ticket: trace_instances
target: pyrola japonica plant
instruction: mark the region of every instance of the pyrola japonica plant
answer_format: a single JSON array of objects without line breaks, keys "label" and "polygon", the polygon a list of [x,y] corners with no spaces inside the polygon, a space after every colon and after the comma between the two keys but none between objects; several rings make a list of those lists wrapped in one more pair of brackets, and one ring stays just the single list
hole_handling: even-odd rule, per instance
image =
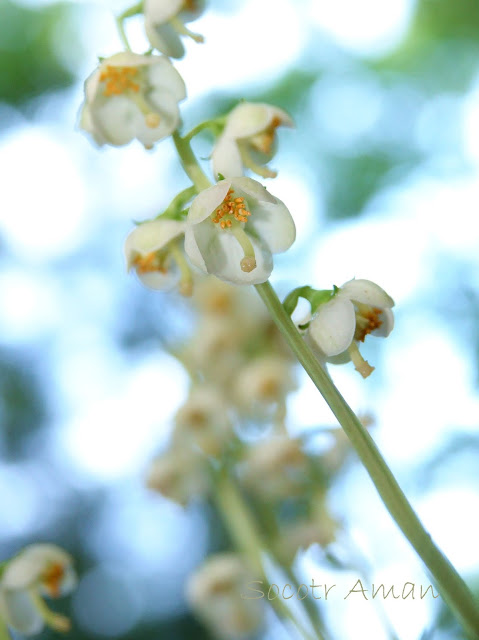
[{"label": "pyrola japonica plant", "polygon": [[[296,637],[325,639],[337,637],[325,622],[320,604],[308,597],[292,608],[286,596],[270,598],[273,576],[282,575],[292,593],[302,588],[295,562],[298,552],[315,544],[325,551],[345,534],[341,523],[329,512],[328,490],[352,446],[387,509],[428,570],[434,587],[460,623],[467,637],[479,638],[479,610],[467,586],[418,519],[370,434],[370,419],[354,414],[329,376],[328,366],[351,366],[365,379],[375,370],[361,354],[362,345],[375,337],[388,338],[394,327],[393,298],[373,280],[378,274],[355,278],[325,290],[303,282],[301,273],[292,274],[298,285],[281,302],[269,280],[277,258],[295,243],[294,203],[283,203],[275,194],[271,162],[279,148],[282,134],[295,135],[292,117],[277,105],[239,100],[231,111],[197,124],[189,133],[182,130],[181,108],[187,97],[187,85],[174,65],[185,53],[184,39],[204,42],[189,26],[206,11],[206,3],[199,0],[145,0],[125,11],[117,21],[125,49],[101,60],[85,82],[85,96],[80,115],[80,126],[97,146],[140,144],[149,152],[170,137],[190,184],[179,193],[171,193],[171,202],[158,216],[136,223],[125,240],[125,263],[144,286],[189,297],[196,319],[193,334],[172,352],[191,377],[188,395],[176,414],[169,443],[152,461],[146,476],[147,487],[183,507],[196,500],[213,503],[228,533],[229,549],[209,556],[187,581],[185,597],[198,617],[216,638],[244,639],[266,632],[271,622],[267,607],[274,609],[274,619]],[[68,631],[69,620],[49,610],[43,597],[58,597],[74,588],[75,577],[70,556],[53,545],[41,544],[27,547],[0,568],[0,612],[5,638],[9,628],[33,635],[47,625],[58,631]],[[309,451],[303,438],[290,436],[287,427],[287,397],[297,386],[297,366],[303,367],[342,428],[332,430],[334,446],[319,455]],[[150,47],[147,52],[132,52],[124,27],[126,20],[140,16]],[[210,135],[209,171],[192,150],[192,140],[204,130]],[[298,319],[299,299],[307,306],[307,313]],[[251,425],[255,425],[256,437],[244,437]]]}]

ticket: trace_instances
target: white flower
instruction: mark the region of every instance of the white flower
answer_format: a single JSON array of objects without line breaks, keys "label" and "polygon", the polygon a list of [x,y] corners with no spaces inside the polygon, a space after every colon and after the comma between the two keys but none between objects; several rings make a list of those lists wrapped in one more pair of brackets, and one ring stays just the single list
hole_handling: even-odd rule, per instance
[{"label": "white flower", "polygon": [[235,387],[235,400],[240,409],[262,417],[269,406],[284,402],[287,394],[294,389],[294,381],[291,369],[291,363],[283,357],[275,355],[263,355],[249,362],[237,372]]},{"label": "white flower", "polygon": [[242,478],[245,485],[258,496],[266,500],[275,500],[289,497],[303,493],[309,480],[309,461],[303,450],[300,442],[287,436],[280,435],[268,438],[252,446],[248,453],[242,469]]},{"label": "white flower", "polygon": [[210,479],[205,461],[191,449],[186,448],[182,450],[172,448],[162,453],[153,460],[149,469],[146,480],[147,487],[161,494],[165,497],[184,506],[194,499],[206,495],[210,488]]},{"label": "white flower", "polygon": [[386,338],[394,327],[394,317],[391,309],[394,305],[392,298],[381,288],[376,284],[368,280],[360,279],[353,279],[342,286],[330,301],[319,306],[309,325],[307,332],[309,339],[319,350],[319,355],[326,360],[337,357],[342,361],[352,360],[356,368],[363,377],[367,377],[374,369],[362,358],[356,342],[363,342],[368,334]]},{"label": "white flower", "polygon": [[8,563],[3,572],[0,582],[0,614],[8,625],[24,634],[29,635],[39,633],[45,624],[58,631],[68,631],[70,627],[70,621],[62,615],[52,612],[45,603],[42,596],[56,598],[69,592],[76,586],[76,577],[73,567],[71,556],[56,545],[43,543],[27,546],[15,557]]},{"label": "white flower", "polygon": [[313,513],[307,517],[298,520],[292,523],[288,523],[280,527],[279,535],[275,543],[275,549],[278,554],[285,564],[290,564],[294,559],[298,551],[307,549],[313,545],[317,544],[322,547],[326,547],[334,541],[339,527],[338,523],[334,520],[326,506],[321,504],[319,508],[313,509]]},{"label": "white flower", "polygon": [[207,454],[213,456],[219,455],[232,436],[232,425],[228,413],[228,406],[224,401],[219,391],[214,386],[200,385],[192,390],[186,402],[178,411],[175,417],[175,430],[173,436],[173,441],[178,448],[192,445]]},{"label": "white flower", "polygon": [[203,37],[190,31],[185,27],[185,23],[190,22],[198,18],[204,10],[205,6],[204,0],[144,0],[144,11],[146,33],[152,47],[170,57],[181,58],[184,54],[184,48],[179,35],[189,36],[197,42],[203,42]]},{"label": "white flower", "polygon": [[139,278],[144,285],[150,288],[160,290],[170,290],[178,284],[180,292],[184,295],[192,295],[192,276],[179,240],[185,232],[186,224],[180,221],[168,219],[159,219],[139,224],[128,236],[125,243],[125,255],[128,269],[135,268]]},{"label": "white flower", "polygon": [[99,66],[85,82],[85,102],[82,110],[80,125],[91,134],[98,144],[124,145],[136,138],[149,149],[157,141],[170,135],[179,125],[179,115],[178,102],[186,97],[184,81],[165,56],[144,56],[129,52],[121,52],[103,60]]},{"label": "white flower", "polygon": [[264,606],[261,600],[244,597],[251,593],[249,584],[255,580],[255,576],[250,574],[243,559],[234,553],[222,553],[210,557],[189,579],[186,594],[190,605],[212,630],[217,638],[236,640],[240,638],[249,638],[253,633],[258,631],[263,621],[264,613]]},{"label": "white flower", "polygon": [[276,129],[280,126],[293,126],[293,122],[289,115],[283,110],[269,104],[243,102],[233,109],[227,117],[225,127],[213,150],[212,157],[213,172],[215,176],[234,177],[244,175],[243,167],[247,167],[257,174],[263,177],[275,177],[277,173],[263,166],[270,161],[276,150]]},{"label": "white flower", "polygon": [[273,268],[272,254],[286,251],[295,240],[295,226],[290,213],[284,204],[272,195],[258,182],[249,178],[234,178],[227,180],[223,180],[203,191],[194,199],[189,210],[185,238],[185,250],[192,263],[203,271],[233,284],[258,284],[267,280]]}]

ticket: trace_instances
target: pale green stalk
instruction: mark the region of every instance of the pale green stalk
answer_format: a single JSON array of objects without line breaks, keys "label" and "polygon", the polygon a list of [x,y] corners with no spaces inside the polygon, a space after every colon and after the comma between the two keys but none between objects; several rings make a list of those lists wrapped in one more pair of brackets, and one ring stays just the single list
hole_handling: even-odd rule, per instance
[{"label": "pale green stalk", "polygon": [[469,589],[450,562],[435,544],[412,508],[371,437],[346,402],[327,373],[320,364],[303,339],[283,307],[270,283],[266,282],[255,287],[268,309],[275,323],[285,338],[288,344],[328,404],[349,438],[360,459],[370,476],[382,500],[389,512],[431,573],[443,599],[447,602],[464,627],[471,638],[479,638],[479,610]]},{"label": "pale green stalk", "polygon": [[[230,535],[236,547],[245,554],[253,571],[263,582],[267,590],[270,585],[263,567],[262,552],[268,548],[261,536],[240,492],[233,481],[224,473],[218,475],[215,485],[217,504]],[[269,601],[280,617],[290,619],[305,640],[314,640],[313,636],[307,631],[283,601],[280,595]],[[325,640],[319,632],[315,635],[317,640]]]},{"label": "pale green stalk", "polygon": [[7,625],[0,618],[0,640],[11,640],[11,636],[8,629]]}]

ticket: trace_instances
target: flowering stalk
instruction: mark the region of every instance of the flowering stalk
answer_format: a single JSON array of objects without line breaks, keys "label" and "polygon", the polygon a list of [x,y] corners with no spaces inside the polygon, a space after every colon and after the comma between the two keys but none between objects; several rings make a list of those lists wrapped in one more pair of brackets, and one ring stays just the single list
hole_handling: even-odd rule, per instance
[{"label": "flowering stalk", "polygon": [[0,640],[11,640],[11,637],[7,627],[5,623],[0,619]]},{"label": "flowering stalk", "polygon": [[[269,583],[264,571],[261,553],[266,550],[266,544],[262,539],[238,489],[225,471],[219,474],[216,485],[216,496],[218,507],[236,547],[247,556],[255,572],[269,588]],[[271,599],[270,603],[275,609],[281,619],[289,618],[305,640],[314,640],[313,636],[307,631],[281,599],[280,597]],[[317,629],[315,636],[317,640],[326,640]]]},{"label": "flowering stalk", "polygon": [[[431,573],[442,596],[456,615],[471,638],[479,639],[479,610],[473,597],[467,586],[450,562],[435,544],[417,516],[371,437],[342,396],[325,370],[305,342],[282,305],[270,283],[266,282],[255,285],[273,320],[303,367],[328,404],[341,425],[371,478],[382,500],[390,514]],[[199,192],[212,185],[200,167],[188,141],[184,140],[175,130],[173,138],[182,166]]]},{"label": "flowering stalk", "polygon": [[441,595],[461,621],[471,638],[479,638],[479,611],[470,591],[451,563],[434,543],[430,535],[426,531],[404,494],[371,437],[344,399],[326,372],[306,344],[283,307],[270,283],[266,282],[255,286],[270,313],[272,318],[301,364],[328,404],[346,433],[373,482],[384,504],[399,527],[428,568],[435,580]]}]

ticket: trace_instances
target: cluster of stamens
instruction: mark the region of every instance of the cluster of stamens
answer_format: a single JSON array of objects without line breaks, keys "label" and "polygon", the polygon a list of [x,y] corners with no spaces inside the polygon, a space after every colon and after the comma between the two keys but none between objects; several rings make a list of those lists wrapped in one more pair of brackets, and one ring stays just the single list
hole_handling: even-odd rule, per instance
[{"label": "cluster of stamens", "polygon": [[137,271],[137,273],[141,274],[153,272],[159,272],[166,273],[167,269],[161,257],[158,252],[151,252],[145,255],[138,254],[134,259],[133,264]]},{"label": "cluster of stamens", "polygon": [[61,585],[64,575],[64,568],[60,563],[55,563],[48,567],[43,574],[41,580],[43,586],[47,591],[50,596],[56,598],[61,595]]},{"label": "cluster of stamens", "polygon": [[381,326],[383,322],[380,318],[382,311],[381,309],[360,304],[356,316],[356,328],[354,337],[356,341],[364,342],[366,336]]},{"label": "cluster of stamens", "polygon": [[212,220],[214,224],[219,224],[222,229],[229,228],[232,226],[233,220],[237,220],[239,222],[247,222],[248,218],[251,214],[246,208],[244,197],[239,197],[233,198],[234,190],[230,188],[222,204],[215,210],[215,214]]},{"label": "cluster of stamens", "polygon": [[267,155],[271,154],[273,144],[277,128],[281,125],[281,121],[279,117],[275,116],[272,120],[269,126],[262,132],[256,135],[251,138],[250,143],[254,148],[263,153]]},{"label": "cluster of stamens", "polygon": [[100,82],[105,82],[106,84],[104,91],[104,96],[109,97],[115,95],[120,95],[126,91],[130,90],[134,92],[139,92],[140,88],[139,84],[133,81],[133,79],[138,73],[138,69],[134,67],[120,67],[109,65],[107,65],[105,70],[102,71],[100,75]]}]

